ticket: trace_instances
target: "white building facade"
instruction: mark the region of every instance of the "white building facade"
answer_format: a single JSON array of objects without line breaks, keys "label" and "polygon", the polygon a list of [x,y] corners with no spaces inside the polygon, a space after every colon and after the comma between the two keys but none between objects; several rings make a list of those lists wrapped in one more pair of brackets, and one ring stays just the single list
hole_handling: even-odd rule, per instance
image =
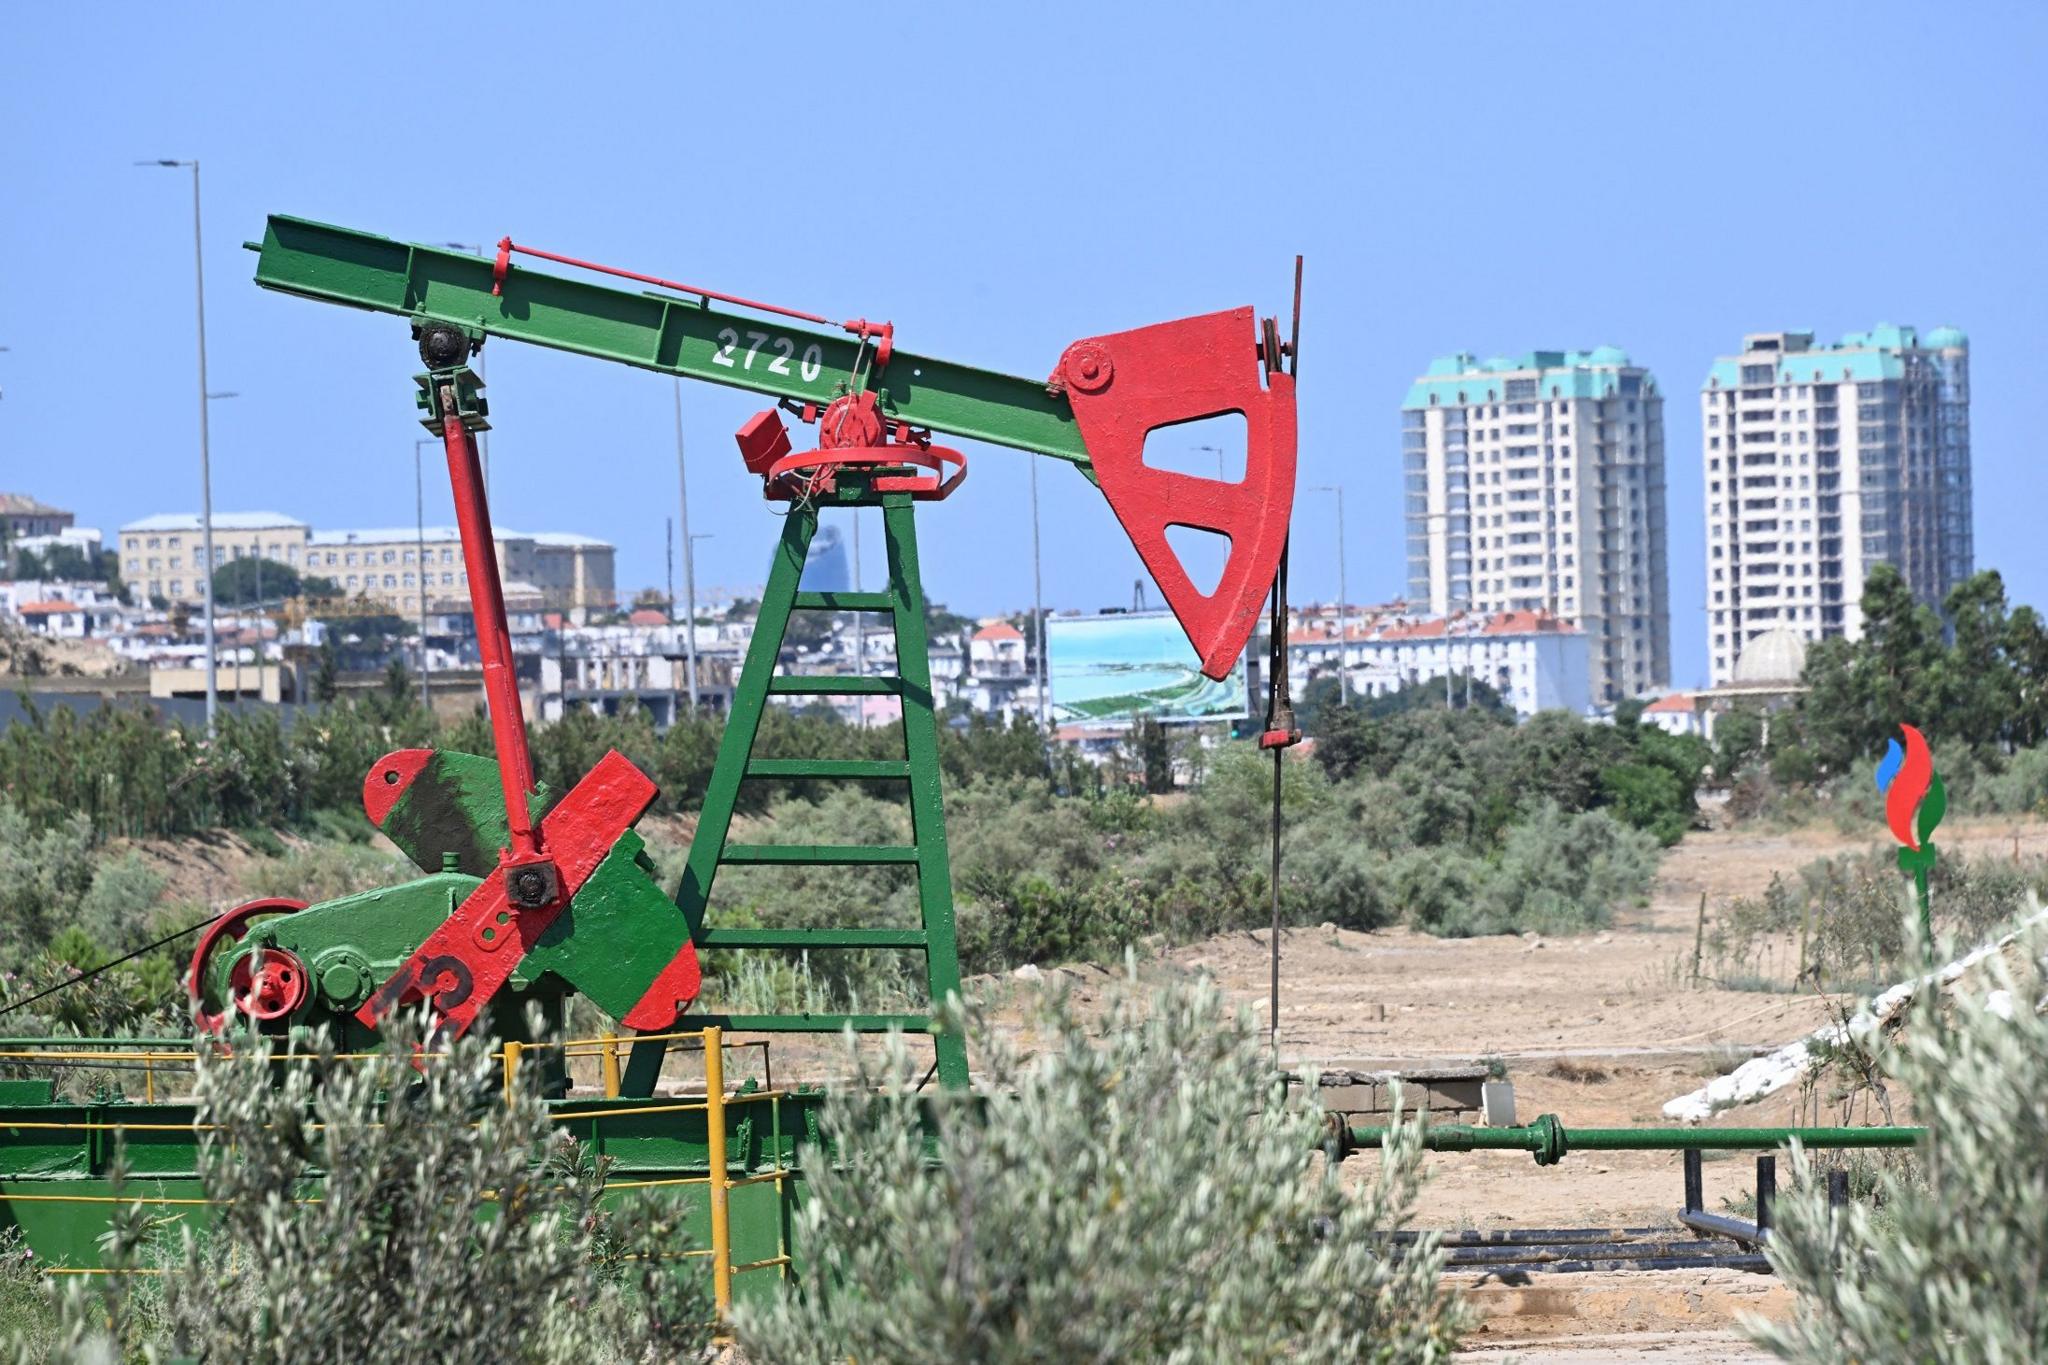
[{"label": "white building facade", "polygon": [[1520,718],[1550,709],[1586,714],[1597,708],[1592,682],[1590,641],[1587,633],[1573,624],[1540,612],[1512,612],[1486,616],[1466,614],[1451,616],[1393,615],[1353,624],[1340,652],[1335,629],[1323,625],[1290,633],[1290,669],[1303,679],[1332,670],[1341,651],[1353,695],[1380,696],[1418,685],[1443,683],[1452,701],[1464,701],[1466,680],[1492,687]]},{"label": "white building facade", "polygon": [[1938,608],[1950,590],[1973,572],[1967,337],[1949,326],[1920,335],[1914,328],[1884,324],[1819,347],[1808,332],[1776,332],[1747,335],[1742,354],[1716,360],[1700,392],[1707,516],[1707,631],[1712,681],[1729,683],[1748,643],[1774,630],[1787,629],[1805,640],[1861,636],[1860,600],[1867,574],[1879,562],[1896,565],[1916,598]]},{"label": "white building facade", "polygon": [[1662,399],[1653,376],[1614,347],[1588,351],[1543,351],[1482,361],[1466,353],[1437,359],[1411,386],[1402,410],[1409,598],[1434,614],[1544,612],[1579,625],[1587,638],[1594,701],[1605,705],[1667,684],[1670,670]]}]

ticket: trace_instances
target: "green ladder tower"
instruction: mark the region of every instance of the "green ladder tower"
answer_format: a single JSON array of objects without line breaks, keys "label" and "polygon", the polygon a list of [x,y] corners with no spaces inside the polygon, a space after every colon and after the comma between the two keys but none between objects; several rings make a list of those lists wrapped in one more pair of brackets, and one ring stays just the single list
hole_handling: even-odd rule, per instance
[{"label": "green ladder tower", "polygon": [[[961,989],[922,584],[910,493],[873,493],[864,473],[842,472],[836,490],[792,504],[778,543],[677,898],[695,942],[703,949],[894,949],[922,951],[929,997],[934,1007]],[[723,865],[895,865],[915,867],[922,925],[917,929],[856,927],[804,929],[717,928],[704,923],[718,870]],[[914,836],[910,845],[740,844],[728,838],[742,782],[752,778],[881,779],[906,784]],[[770,697],[888,694],[900,698],[904,752],[902,758],[848,760],[753,757],[757,732]],[[778,661],[791,614],[800,610],[886,613],[893,621],[897,673],[893,676],[777,674]],[[799,582],[822,507],[882,509],[890,584],[884,592],[804,592]],[[940,1084],[965,1088],[969,1079],[963,1037],[927,1014],[693,1015],[693,1022],[739,1031],[902,1031],[931,1034]]]}]

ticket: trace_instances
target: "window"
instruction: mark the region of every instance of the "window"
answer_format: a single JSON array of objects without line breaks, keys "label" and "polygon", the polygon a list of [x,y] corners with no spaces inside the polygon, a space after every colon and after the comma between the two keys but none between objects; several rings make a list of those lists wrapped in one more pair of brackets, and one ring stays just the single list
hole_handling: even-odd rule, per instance
[{"label": "window", "polygon": [[385,564],[391,564],[396,562],[396,555],[394,550],[387,549],[382,552],[381,561]]},{"label": "window", "polygon": [[393,574],[383,574],[383,586],[388,589],[397,587],[395,574]]},{"label": "window", "polygon": [[183,580],[172,580],[169,586],[170,594],[174,596],[182,595],[184,589]]},{"label": "window", "polygon": [[172,536],[167,538],[166,548],[176,549],[180,547],[181,538],[177,536]]}]

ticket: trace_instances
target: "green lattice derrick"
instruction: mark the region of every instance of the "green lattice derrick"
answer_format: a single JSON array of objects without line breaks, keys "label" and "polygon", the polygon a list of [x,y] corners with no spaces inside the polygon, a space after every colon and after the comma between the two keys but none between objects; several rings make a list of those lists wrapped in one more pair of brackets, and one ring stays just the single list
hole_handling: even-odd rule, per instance
[{"label": "green lattice derrick", "polygon": [[[823,500],[835,507],[881,506],[891,575],[887,593],[813,593],[800,591],[801,572],[820,514],[813,503],[791,508],[775,553],[677,898],[698,944],[704,949],[895,949],[924,951],[928,994],[935,1003],[961,991],[925,623],[911,496],[904,494],[872,495],[857,476],[842,476],[839,489]],[[706,916],[720,864],[902,865],[916,870],[921,928],[725,929],[706,925]],[[913,841],[910,845],[852,846],[728,843],[740,786],[748,777],[889,778],[907,782]],[[752,751],[770,695],[895,695],[900,698],[905,751],[901,760],[753,759]],[[791,612],[798,609],[887,611],[893,622],[900,673],[890,678],[776,676],[776,669]],[[947,1086],[965,1087],[969,1077],[963,1039],[936,1027],[928,1014],[864,1015],[827,1013],[706,1017],[704,1021],[747,1031],[880,1031],[892,1028],[932,1033],[940,1081]]]},{"label": "green lattice derrick", "polygon": [[[383,833],[425,873],[456,870],[481,879],[497,866],[500,852],[510,841],[497,762],[492,758],[439,749],[395,801],[380,827]],[[554,794],[541,783],[529,797],[533,817],[537,822],[554,803]],[[445,868],[443,854],[455,854],[455,868]]]},{"label": "green lattice derrick", "polygon": [[[263,242],[246,244],[260,254],[255,281],[265,288],[422,321],[450,323],[475,336],[498,336],[796,401],[822,404],[855,386],[859,344],[850,334],[786,325],[783,319],[713,309],[708,300],[653,292],[634,292],[513,264],[496,295],[492,260],[283,215],[268,217]],[[1093,473],[1066,397],[1048,393],[1044,379],[1012,376],[899,351],[872,384],[888,417],[912,425],[1065,459]]]}]

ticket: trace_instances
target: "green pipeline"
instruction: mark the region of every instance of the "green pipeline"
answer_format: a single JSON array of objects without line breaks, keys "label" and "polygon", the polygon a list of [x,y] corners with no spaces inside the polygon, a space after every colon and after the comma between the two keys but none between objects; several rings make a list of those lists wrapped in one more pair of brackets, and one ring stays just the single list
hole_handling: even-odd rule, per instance
[{"label": "green pipeline", "polygon": [[[1567,1128],[1555,1115],[1542,1115],[1528,1125],[1501,1127],[1423,1123],[1422,1148],[1435,1152],[1467,1152],[1481,1150],[1514,1150],[1531,1152],[1538,1165],[1553,1165],[1571,1151],[1760,1150],[1797,1142],[1809,1148],[1906,1148],[1918,1144],[1927,1131],[1920,1127],[1884,1126],[1846,1127],[1654,1128]],[[1384,1126],[1350,1127],[1347,1151],[1378,1146],[1390,1130]]]}]

